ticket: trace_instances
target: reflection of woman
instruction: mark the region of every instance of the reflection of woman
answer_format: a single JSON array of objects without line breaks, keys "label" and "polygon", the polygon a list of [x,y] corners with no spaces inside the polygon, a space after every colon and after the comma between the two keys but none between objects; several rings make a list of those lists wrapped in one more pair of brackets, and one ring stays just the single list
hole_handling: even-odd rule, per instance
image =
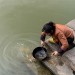
[{"label": "reflection of woman", "polygon": [[45,40],[46,34],[48,36],[52,36],[54,41],[54,42],[59,44],[60,42],[61,45],[59,50],[57,51],[55,51],[51,54],[55,55],[59,55],[58,54],[66,51],[70,44],[72,44],[74,40],[74,37],[73,30],[68,27],[65,25],[59,24],[55,24],[54,22],[51,22],[47,23],[43,26],[41,35],[40,40],[41,38],[41,45],[43,46],[45,44]]}]

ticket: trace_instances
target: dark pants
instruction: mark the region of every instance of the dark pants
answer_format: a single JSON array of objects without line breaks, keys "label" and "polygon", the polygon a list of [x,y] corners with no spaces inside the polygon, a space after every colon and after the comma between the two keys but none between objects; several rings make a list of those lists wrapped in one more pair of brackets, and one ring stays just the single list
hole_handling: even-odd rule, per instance
[{"label": "dark pants", "polygon": [[[67,38],[68,44],[71,45],[73,44],[74,38],[69,38],[71,37]],[[60,43],[56,43],[60,46],[63,45],[59,42]]]},{"label": "dark pants", "polygon": [[69,44],[69,48],[66,50],[69,50],[73,48],[74,46],[75,48],[75,46],[74,42],[73,44],[74,38],[67,38]]},{"label": "dark pants", "polygon": [[72,44],[73,44],[74,38],[69,38],[71,37],[67,38],[67,40],[70,46],[71,43]]},{"label": "dark pants", "polygon": [[[74,39],[75,38],[69,38],[71,37],[67,38],[67,40],[69,44],[69,46],[66,51],[67,51],[73,48],[74,46],[75,48],[75,44],[73,43]],[[65,52],[64,51],[60,53],[61,55]],[[61,45],[61,43],[58,44]]]}]

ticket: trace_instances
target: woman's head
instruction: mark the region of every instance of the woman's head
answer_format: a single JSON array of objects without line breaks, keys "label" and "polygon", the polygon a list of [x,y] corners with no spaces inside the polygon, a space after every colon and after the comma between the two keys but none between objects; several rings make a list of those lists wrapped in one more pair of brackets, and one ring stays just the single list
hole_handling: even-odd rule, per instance
[{"label": "woman's head", "polygon": [[53,35],[55,31],[55,23],[53,22],[49,22],[45,24],[42,29],[42,32],[46,32],[44,33],[49,34]]}]

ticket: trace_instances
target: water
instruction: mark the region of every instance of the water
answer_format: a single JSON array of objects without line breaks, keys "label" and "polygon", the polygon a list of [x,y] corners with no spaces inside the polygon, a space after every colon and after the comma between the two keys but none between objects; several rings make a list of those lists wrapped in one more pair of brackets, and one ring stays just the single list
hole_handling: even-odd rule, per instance
[{"label": "water", "polygon": [[0,75],[26,75],[50,75],[50,72],[49,72],[43,67],[38,63],[40,62],[35,61],[31,55],[32,50],[36,47],[40,45],[39,39],[40,35],[40,32],[43,25],[44,24],[49,21],[51,20],[58,23],[62,23],[64,24],[71,20],[75,18],[75,11],[74,9],[75,5],[75,1],[73,0],[41,0],[0,0]]},{"label": "water", "polygon": [[[24,74],[29,75],[38,75],[39,74],[44,75],[48,74],[49,75],[50,73],[51,72],[46,73],[47,71],[48,70],[44,70],[46,69],[42,67],[39,62],[35,60],[32,56],[32,52],[35,47],[39,46],[39,42],[37,40],[38,35],[37,34],[29,33],[24,34],[26,33],[21,33],[23,34],[19,34],[11,35],[11,36],[6,38],[1,44],[0,47],[1,45],[0,50],[0,57],[1,55],[0,60],[0,75],[7,75],[5,74],[10,75],[26,75]],[[36,38],[32,37],[35,36],[36,36]],[[31,37],[29,36],[32,35]],[[41,72],[38,72],[39,71]]]}]

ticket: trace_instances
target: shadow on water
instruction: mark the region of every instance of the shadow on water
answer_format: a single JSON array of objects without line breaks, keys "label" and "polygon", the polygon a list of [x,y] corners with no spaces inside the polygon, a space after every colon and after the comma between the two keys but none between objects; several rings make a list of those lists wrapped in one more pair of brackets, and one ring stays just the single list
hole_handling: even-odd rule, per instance
[{"label": "shadow on water", "polygon": [[[26,75],[24,74],[29,75],[51,75],[49,71],[45,68],[37,61],[33,58],[31,54],[34,48],[38,46],[39,46],[39,41],[38,43],[37,38],[40,37],[36,34],[33,34],[29,33],[31,34],[25,33],[27,34],[21,34],[13,35],[10,37],[8,37],[2,42],[0,48],[1,46],[0,51],[0,74],[3,75],[7,75],[5,74],[10,75]],[[36,39],[33,37],[34,35],[36,38]],[[29,36],[32,35],[31,37]]]}]

